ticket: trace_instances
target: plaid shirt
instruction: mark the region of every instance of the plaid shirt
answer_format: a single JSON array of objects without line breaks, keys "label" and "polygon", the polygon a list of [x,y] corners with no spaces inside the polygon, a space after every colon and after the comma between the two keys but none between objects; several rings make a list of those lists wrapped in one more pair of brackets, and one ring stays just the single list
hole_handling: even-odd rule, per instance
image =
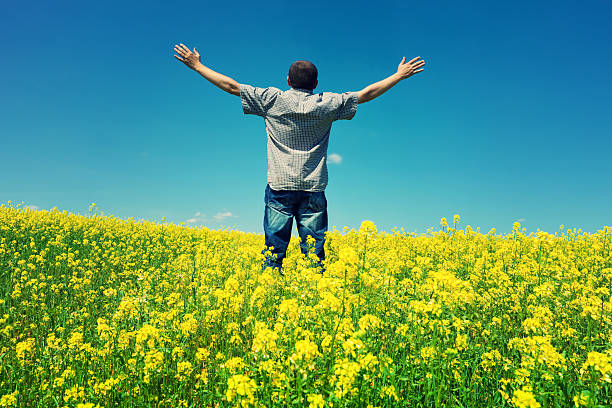
[{"label": "plaid shirt", "polygon": [[240,83],[240,95],[244,113],[262,116],[266,123],[268,161],[267,182],[273,190],[324,191],[328,182],[327,161],[327,150],[332,122],[342,119],[349,120],[354,117],[358,103],[358,92],[333,93],[325,92],[315,94],[310,90],[294,88],[284,91],[274,87],[260,88]]}]

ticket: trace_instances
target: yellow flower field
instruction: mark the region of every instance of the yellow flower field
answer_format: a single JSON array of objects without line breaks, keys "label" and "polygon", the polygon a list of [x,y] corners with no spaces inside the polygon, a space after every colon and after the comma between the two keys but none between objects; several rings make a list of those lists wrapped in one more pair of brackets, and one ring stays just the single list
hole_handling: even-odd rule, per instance
[{"label": "yellow flower field", "polygon": [[262,268],[263,235],[120,219],[95,213],[85,217],[58,211],[34,211],[10,204],[0,206],[0,406],[25,407],[391,407],[601,407],[612,406],[612,227],[590,234],[575,230],[526,234],[516,222],[511,235],[460,229],[458,215],[449,226],[444,218],[440,229],[419,235],[399,231],[378,233],[374,224],[365,220],[359,230],[330,231],[326,243],[326,272],[321,276],[313,259],[301,256],[297,239],[291,239],[284,277]]}]

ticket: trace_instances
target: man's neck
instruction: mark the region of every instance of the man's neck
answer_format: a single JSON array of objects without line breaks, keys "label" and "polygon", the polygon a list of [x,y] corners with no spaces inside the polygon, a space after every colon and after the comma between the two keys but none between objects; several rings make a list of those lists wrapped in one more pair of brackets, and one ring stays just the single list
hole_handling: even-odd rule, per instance
[{"label": "man's neck", "polygon": [[291,86],[291,89],[296,91],[305,92],[312,94],[313,92],[313,90],[306,89],[302,88],[298,88]]}]

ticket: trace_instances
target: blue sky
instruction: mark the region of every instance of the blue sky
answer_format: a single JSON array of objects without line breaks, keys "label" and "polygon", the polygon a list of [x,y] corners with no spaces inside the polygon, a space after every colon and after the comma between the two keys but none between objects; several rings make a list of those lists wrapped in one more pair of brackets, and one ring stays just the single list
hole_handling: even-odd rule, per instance
[{"label": "blue sky", "polygon": [[328,207],[330,226],[357,228],[366,218],[387,232],[395,227],[419,233],[458,213],[463,224],[507,233],[518,219],[528,231],[557,231],[560,224],[592,232],[612,223],[612,48],[611,1],[418,2],[398,1],[276,2],[160,2],[6,1],[0,15],[0,109],[0,204],[10,200],[43,209],[57,208],[84,215],[93,201],[103,212],[122,218],[159,220],[262,233],[267,161],[264,119],[242,113],[240,98],[224,93],[173,57],[175,43],[197,48],[205,65],[242,83],[287,89],[286,76],[290,63],[301,58],[314,62],[319,71],[319,91],[357,91],[394,73],[401,58],[423,57],[427,63],[425,71],[402,82],[379,98],[359,106],[354,119],[333,124],[328,152],[341,156],[341,163],[329,163]]}]

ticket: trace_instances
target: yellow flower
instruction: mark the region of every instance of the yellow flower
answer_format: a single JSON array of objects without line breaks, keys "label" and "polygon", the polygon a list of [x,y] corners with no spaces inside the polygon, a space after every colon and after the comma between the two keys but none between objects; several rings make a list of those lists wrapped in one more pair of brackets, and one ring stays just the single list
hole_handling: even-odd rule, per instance
[{"label": "yellow flower", "polygon": [[28,360],[28,356],[30,356],[33,352],[35,341],[32,337],[25,340],[17,343],[16,347],[16,351],[17,357],[22,364],[26,363]]},{"label": "yellow flower", "polygon": [[399,401],[399,397],[397,395],[395,387],[392,385],[388,386],[383,386],[380,391],[380,394],[381,398],[392,397],[395,401]]},{"label": "yellow flower", "polygon": [[359,234],[376,234],[377,232],[377,228],[375,224],[371,221],[367,220],[364,220],[361,224],[359,230]]},{"label": "yellow flower", "polygon": [[308,339],[304,339],[296,341],[295,348],[296,352],[292,356],[291,358],[296,361],[302,360],[307,362],[315,358],[319,353],[317,344],[313,342]]},{"label": "yellow flower", "polygon": [[576,407],[588,406],[591,400],[590,394],[587,393],[583,391],[579,394],[575,395],[573,398],[574,403]]},{"label": "yellow flower", "polygon": [[458,334],[456,338],[455,346],[458,350],[462,350],[467,348],[467,335],[462,334]]},{"label": "yellow flower", "polygon": [[76,400],[81,399],[83,399],[85,395],[84,388],[80,386],[76,385],[66,390],[63,398],[64,402],[68,402],[72,399]]},{"label": "yellow flower", "polygon": [[192,367],[191,363],[187,361],[182,361],[177,364],[177,375],[176,377],[181,381],[186,377],[190,375],[193,370]]},{"label": "yellow flower", "polygon": [[608,383],[612,382],[611,376],[612,374],[612,348],[607,353],[589,352],[586,360],[582,367],[583,372],[591,368],[599,374],[600,380]]},{"label": "yellow flower", "polygon": [[308,395],[307,400],[309,403],[309,408],[323,408],[325,404],[325,401],[322,395],[318,394],[312,394]]},{"label": "yellow flower", "polygon": [[435,348],[431,347],[425,347],[421,349],[420,354],[422,358],[426,361],[435,357],[437,353]]},{"label": "yellow flower", "polygon": [[345,355],[354,357],[355,358],[360,349],[364,349],[365,347],[364,343],[359,339],[354,337],[351,337],[344,341],[343,346],[342,344],[345,354]]},{"label": "yellow flower", "polygon": [[54,379],[53,386],[59,388],[61,388],[65,382],[64,377],[58,377]]},{"label": "yellow flower", "polygon": [[164,357],[162,352],[156,350],[152,350],[147,352],[145,356],[145,371],[150,372],[155,371],[155,370],[159,371],[160,367],[164,360]]},{"label": "yellow flower", "polygon": [[198,322],[190,312],[183,317],[183,322],[180,323],[180,329],[183,335],[187,336],[196,332],[198,326]]},{"label": "yellow flower", "polygon": [[353,248],[347,247],[345,247],[340,249],[339,256],[339,260],[344,262],[348,264],[356,264],[359,262],[359,258],[356,252]]},{"label": "yellow flower", "polygon": [[255,401],[254,394],[256,387],[255,381],[244,375],[236,374],[229,378],[228,383],[228,388],[226,392],[226,398],[228,402],[231,402],[237,398],[241,398],[247,405],[243,406],[248,406],[248,404],[254,404]]},{"label": "yellow flower", "polygon": [[540,408],[540,404],[536,400],[534,396],[529,387],[524,387],[524,388],[516,390],[513,395],[512,402],[516,407],[521,408]]},{"label": "yellow flower", "polygon": [[371,330],[376,331],[380,329],[381,325],[381,321],[378,317],[371,314],[366,314],[360,318],[358,324],[360,329],[366,331]]},{"label": "yellow flower", "polygon": [[244,360],[240,357],[233,357],[226,361],[221,367],[229,370],[229,372],[233,374],[242,371],[245,367]]},{"label": "yellow flower", "polygon": [[279,336],[277,332],[273,330],[268,329],[263,322],[258,322],[255,324],[254,333],[255,337],[252,343],[252,352],[256,353],[260,352],[264,354],[264,356],[268,356],[268,353],[274,352],[277,350],[277,346],[276,341],[278,340]]},{"label": "yellow flower", "polygon": [[4,395],[0,398],[0,407],[15,407],[17,403],[17,399],[18,391],[14,391],[13,393]]},{"label": "yellow flower", "polygon": [[285,317],[289,320],[293,320],[296,319],[299,311],[298,308],[298,303],[296,299],[287,299],[283,300],[279,306],[279,315]]},{"label": "yellow flower", "polygon": [[196,354],[196,359],[202,362],[207,359],[210,355],[210,352],[205,348],[198,348]]},{"label": "yellow flower", "polygon": [[336,386],[335,395],[339,398],[341,398],[348,394],[352,394],[357,392],[357,389],[353,389],[353,384],[360,369],[360,363],[350,361],[345,359],[336,363],[334,368],[334,372],[336,379]]}]

